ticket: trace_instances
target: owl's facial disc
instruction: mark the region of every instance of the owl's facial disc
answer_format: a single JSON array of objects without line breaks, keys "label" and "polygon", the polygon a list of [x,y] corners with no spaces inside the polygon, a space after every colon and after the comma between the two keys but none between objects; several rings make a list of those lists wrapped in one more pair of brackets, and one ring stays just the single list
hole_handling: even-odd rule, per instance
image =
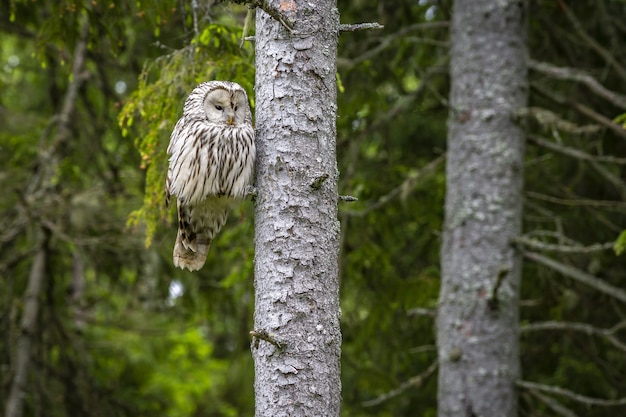
[{"label": "owl's facial disc", "polygon": [[224,89],[218,89],[207,94],[204,102],[204,106],[207,118],[210,122],[228,125],[239,125],[245,122],[245,97],[239,92],[232,93]]}]

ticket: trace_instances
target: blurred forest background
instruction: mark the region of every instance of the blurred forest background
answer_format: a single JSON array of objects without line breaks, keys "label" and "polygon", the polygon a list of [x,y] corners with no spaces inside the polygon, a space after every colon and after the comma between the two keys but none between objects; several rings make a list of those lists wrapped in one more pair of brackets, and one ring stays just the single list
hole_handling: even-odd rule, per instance
[{"label": "blurred forest background", "polygon": [[[240,83],[254,99],[254,49],[250,42],[240,45],[246,7],[212,1],[0,0],[0,184],[4,194],[0,204],[0,409],[4,411],[16,380],[25,385],[24,416],[236,416],[254,414],[252,359],[249,352],[253,305],[253,205],[248,201],[234,213],[211,250],[206,267],[196,274],[173,269],[171,255],[176,229],[164,207],[165,148],[187,95],[198,82],[224,78]],[[626,335],[626,268],[623,255],[626,218],[626,134],[619,116],[626,112],[626,2],[622,0],[530,0],[530,106],[518,118],[528,126],[524,204],[524,233],[517,243],[524,254],[522,297],[520,416],[626,416]],[[340,193],[358,197],[358,202],[341,204],[341,268],[343,416],[436,416],[436,359],[434,318],[439,286],[439,253],[443,208],[448,84],[448,26],[452,0],[338,1],[342,23],[380,22],[384,30],[343,33],[340,38],[338,64],[339,101],[338,142]]]}]

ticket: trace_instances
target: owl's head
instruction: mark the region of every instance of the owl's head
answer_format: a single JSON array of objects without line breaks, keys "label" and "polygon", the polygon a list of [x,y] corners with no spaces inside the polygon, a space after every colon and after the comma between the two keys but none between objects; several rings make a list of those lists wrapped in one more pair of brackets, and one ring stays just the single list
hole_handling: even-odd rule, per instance
[{"label": "owl's head", "polygon": [[184,106],[184,117],[188,120],[200,120],[224,126],[237,126],[241,127],[244,124],[251,124],[251,113],[246,92],[239,84],[227,81],[212,81],[202,83],[193,90],[187,99]]},{"label": "owl's head", "polygon": [[203,93],[202,108],[207,121],[217,124],[228,126],[241,126],[245,123],[250,123],[251,119],[251,112],[249,107],[248,100],[245,90],[239,85],[233,82],[217,81],[212,81],[198,86],[192,93],[192,95],[198,90]]}]

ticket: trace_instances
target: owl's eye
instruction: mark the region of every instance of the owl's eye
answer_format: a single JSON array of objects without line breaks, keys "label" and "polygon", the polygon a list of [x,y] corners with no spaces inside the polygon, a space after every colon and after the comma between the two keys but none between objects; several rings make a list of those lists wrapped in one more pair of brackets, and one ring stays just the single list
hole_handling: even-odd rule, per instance
[{"label": "owl's eye", "polygon": [[237,111],[238,109],[238,108],[236,105],[234,108],[235,113]]},{"label": "owl's eye", "polygon": [[223,107],[220,105],[215,105],[215,108],[219,111],[223,110]]}]

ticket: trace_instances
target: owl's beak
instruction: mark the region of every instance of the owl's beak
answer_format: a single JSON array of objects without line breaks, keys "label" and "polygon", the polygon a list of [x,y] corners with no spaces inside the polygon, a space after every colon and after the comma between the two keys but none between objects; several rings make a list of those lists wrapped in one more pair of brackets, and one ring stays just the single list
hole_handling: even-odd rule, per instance
[{"label": "owl's beak", "polygon": [[229,116],[229,117],[228,121],[229,125],[233,125],[233,116]]}]

